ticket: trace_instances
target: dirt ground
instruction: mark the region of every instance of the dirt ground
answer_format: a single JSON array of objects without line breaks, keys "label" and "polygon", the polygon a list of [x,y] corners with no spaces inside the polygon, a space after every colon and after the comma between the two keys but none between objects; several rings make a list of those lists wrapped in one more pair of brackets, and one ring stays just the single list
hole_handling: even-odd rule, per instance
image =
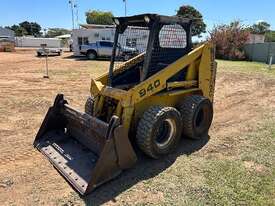
[{"label": "dirt ground", "polygon": [[[214,160],[237,159],[240,148],[239,144],[246,140],[245,136],[256,130],[258,125],[275,115],[275,78],[255,73],[248,74],[243,72],[227,69],[227,64],[220,63],[218,71],[215,98],[215,117],[210,133],[210,140],[199,142],[188,140],[183,140],[182,146],[177,153],[168,157],[162,161],[155,161],[142,157],[136,166],[122,174],[119,178],[103,186],[87,197],[82,199],[76,193],[41,154],[31,147],[36,133],[47,110],[57,93],[64,93],[70,104],[82,109],[89,92],[90,78],[98,76],[107,70],[108,62],[104,61],[89,61],[71,58],[71,53],[65,53],[60,57],[49,57],[49,79],[44,79],[45,65],[45,59],[35,57],[35,51],[30,51],[21,50],[15,53],[0,53],[0,199],[1,205],[98,205],[102,204],[111,205],[152,204],[169,204],[170,199],[181,197],[183,203],[187,200],[183,197],[189,195],[188,191],[195,193],[195,197],[200,197],[202,190],[192,190],[196,185],[204,181],[205,176],[201,175],[190,168],[180,169],[189,165],[198,165],[209,158]],[[245,167],[249,169],[254,168],[260,171],[266,167],[247,160]],[[189,183],[182,182],[184,190],[179,190],[179,184],[187,174]],[[181,179],[172,179],[177,177],[176,171],[182,171],[180,175]],[[178,191],[175,197],[168,191]]]}]

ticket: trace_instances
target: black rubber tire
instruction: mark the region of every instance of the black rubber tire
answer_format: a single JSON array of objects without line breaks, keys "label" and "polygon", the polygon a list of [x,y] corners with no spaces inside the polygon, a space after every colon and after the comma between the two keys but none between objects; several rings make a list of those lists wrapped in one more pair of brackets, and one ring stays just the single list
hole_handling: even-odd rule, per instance
[{"label": "black rubber tire", "polygon": [[[172,107],[167,107],[153,106],[146,111],[143,115],[138,124],[137,130],[136,139],[137,144],[142,151],[147,155],[155,159],[157,159],[174,151],[177,146],[178,146],[181,135],[182,128],[180,112],[176,109]],[[162,126],[164,126],[165,122],[167,123],[167,120],[173,122],[174,127],[173,128],[174,130],[170,129],[173,127],[169,127],[169,133],[168,138],[164,141],[163,146],[159,146],[160,143],[157,142],[157,138],[159,138],[160,131],[159,131]]]},{"label": "black rubber tire", "polygon": [[207,135],[213,119],[213,106],[211,102],[208,98],[201,96],[197,95],[193,95],[191,96],[187,96],[181,104],[179,109],[182,117],[183,127],[183,135],[189,138],[194,139],[199,139]]},{"label": "black rubber tire", "polygon": [[97,57],[97,53],[94,51],[88,51],[87,54],[87,58],[90,60],[95,60]]},{"label": "black rubber tire", "polygon": [[95,103],[94,97],[90,96],[89,96],[86,101],[85,106],[85,113],[90,114],[88,115],[93,116],[94,101]]},{"label": "black rubber tire", "polygon": [[41,57],[43,55],[39,52],[37,52],[37,57]]}]

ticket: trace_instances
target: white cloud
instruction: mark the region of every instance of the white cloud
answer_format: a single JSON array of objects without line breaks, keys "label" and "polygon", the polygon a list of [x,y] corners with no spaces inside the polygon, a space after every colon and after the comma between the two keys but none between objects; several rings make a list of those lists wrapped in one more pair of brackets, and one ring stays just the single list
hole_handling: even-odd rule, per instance
[{"label": "white cloud", "polygon": [[263,22],[265,22],[265,20],[257,20],[256,22],[257,24]]}]

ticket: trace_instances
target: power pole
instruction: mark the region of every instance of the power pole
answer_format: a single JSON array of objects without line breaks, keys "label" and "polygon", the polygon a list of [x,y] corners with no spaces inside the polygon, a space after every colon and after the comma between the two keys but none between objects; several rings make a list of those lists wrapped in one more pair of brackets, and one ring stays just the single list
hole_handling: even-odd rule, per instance
[{"label": "power pole", "polygon": [[78,6],[77,1],[74,5],[74,7],[76,11],[76,18],[77,28],[79,28],[79,17]]},{"label": "power pole", "polygon": [[72,23],[72,29],[76,28],[75,27],[74,16],[74,5],[73,0],[69,0],[69,3],[71,7]]},{"label": "power pole", "polygon": [[127,0],[123,0],[125,7],[125,18],[127,15]]}]

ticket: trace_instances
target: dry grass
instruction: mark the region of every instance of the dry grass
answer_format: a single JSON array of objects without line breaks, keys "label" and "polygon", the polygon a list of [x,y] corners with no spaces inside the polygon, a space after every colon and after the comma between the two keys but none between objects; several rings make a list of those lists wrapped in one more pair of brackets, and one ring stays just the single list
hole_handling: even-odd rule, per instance
[{"label": "dry grass", "polygon": [[123,205],[202,205],[206,204],[215,205],[274,205],[275,197],[275,171],[274,142],[275,132],[274,128],[275,118],[275,82],[274,71],[266,71],[264,65],[255,63],[219,61],[219,68],[215,98],[215,117],[210,133],[210,139],[206,138],[199,141],[183,140],[177,153],[160,160],[156,161],[140,156],[138,164],[133,168],[125,172],[118,178],[101,187],[90,195],[82,199],[78,195],[39,153],[32,148],[32,142],[42,120],[56,93],[64,92],[70,103],[79,108],[83,108],[84,101],[89,94],[90,78],[97,76],[107,71],[108,63],[104,61],[88,61],[69,58],[69,53],[61,57],[50,57],[50,79],[43,79],[44,59],[34,57],[34,51],[22,51],[15,53],[0,53],[0,163],[0,201],[2,205]]}]

